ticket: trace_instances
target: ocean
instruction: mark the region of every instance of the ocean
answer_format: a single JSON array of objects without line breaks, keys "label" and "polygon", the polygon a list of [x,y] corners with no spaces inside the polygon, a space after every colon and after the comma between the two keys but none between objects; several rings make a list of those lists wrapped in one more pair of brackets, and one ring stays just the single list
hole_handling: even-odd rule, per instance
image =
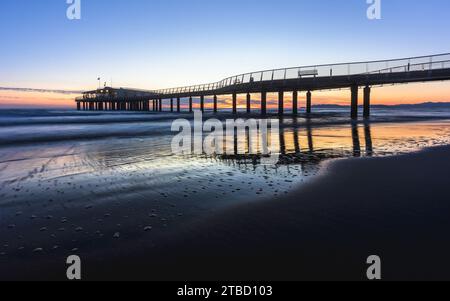
[{"label": "ocean", "polygon": [[[175,133],[170,130],[173,120],[180,118],[193,119],[189,114],[152,113],[81,112],[70,110],[0,110],[0,254],[19,257],[37,250],[65,255],[75,249],[80,250],[94,248],[97,241],[113,245],[118,232],[121,238],[156,241],[160,237],[221,210],[242,204],[264,201],[272,197],[281,196],[314,179],[328,161],[348,158],[389,156],[414,152],[424,148],[450,144],[450,109],[420,109],[407,111],[387,108],[374,109],[370,122],[361,119],[358,123],[350,123],[348,109],[335,109],[316,109],[311,118],[301,115],[295,118],[286,115],[280,122],[280,134],[273,138],[278,142],[280,159],[276,165],[261,165],[255,155],[228,153],[221,155],[174,155],[170,146]],[[204,118],[232,119],[232,114],[222,113],[219,117],[207,112]],[[145,236],[143,229],[152,229],[150,236]],[[249,145],[236,147],[241,150]]]}]

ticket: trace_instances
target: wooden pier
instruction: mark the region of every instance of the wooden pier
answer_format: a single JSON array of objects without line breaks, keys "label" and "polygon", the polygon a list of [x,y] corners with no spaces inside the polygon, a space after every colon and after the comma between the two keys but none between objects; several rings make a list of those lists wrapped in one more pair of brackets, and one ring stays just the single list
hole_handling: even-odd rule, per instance
[{"label": "wooden pier", "polygon": [[358,118],[359,100],[359,90],[363,88],[363,117],[370,117],[371,95],[371,87],[376,86],[422,82],[450,80],[450,53],[434,55],[390,60],[309,66],[261,71],[233,76],[216,83],[159,90],[116,89],[111,87],[85,92],[82,97],[76,99],[77,109],[92,111],[142,111],[163,112],[163,102],[170,103],[170,112],[182,112],[182,101],[188,102],[188,112],[193,112],[193,98],[199,98],[201,111],[205,111],[205,101],[207,97],[213,100],[213,112],[218,113],[218,96],[230,95],[232,99],[231,109],[234,114],[238,114],[238,97],[242,94],[246,95],[246,113],[251,113],[251,95],[256,93],[260,94],[259,112],[263,115],[267,115],[267,93],[278,93],[278,114],[285,114],[284,98],[286,93],[292,93],[292,114],[298,114],[299,110],[298,98],[301,92],[306,94],[306,114],[312,113],[313,91],[341,89],[350,89],[349,102],[351,109],[350,114],[352,118]]}]

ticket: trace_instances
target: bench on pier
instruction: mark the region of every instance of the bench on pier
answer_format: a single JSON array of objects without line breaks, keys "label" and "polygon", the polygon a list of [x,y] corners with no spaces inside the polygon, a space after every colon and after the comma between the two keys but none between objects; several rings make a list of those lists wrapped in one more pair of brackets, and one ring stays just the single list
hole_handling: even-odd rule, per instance
[{"label": "bench on pier", "polygon": [[319,75],[319,73],[317,69],[312,69],[314,70],[302,70],[298,72],[298,77],[300,78],[308,76],[313,76],[315,77]]}]

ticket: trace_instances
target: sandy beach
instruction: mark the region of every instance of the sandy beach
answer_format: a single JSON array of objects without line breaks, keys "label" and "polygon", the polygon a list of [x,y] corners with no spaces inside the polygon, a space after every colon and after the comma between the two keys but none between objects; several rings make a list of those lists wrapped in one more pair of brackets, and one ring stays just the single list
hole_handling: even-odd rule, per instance
[{"label": "sandy beach", "polygon": [[[445,194],[448,147],[436,148],[450,143],[450,123],[444,120],[384,115],[370,123],[351,124],[339,113],[317,114],[312,118],[283,119],[279,137],[280,159],[278,165],[264,166],[232,153],[222,156],[178,156],[171,153],[170,144],[173,134],[169,130],[173,115],[131,114],[80,114],[68,112],[32,112],[33,118],[23,113],[15,119],[10,112],[0,129],[0,237],[0,280],[66,280],[67,256],[77,255],[82,258],[84,279],[89,280],[265,280],[364,279],[368,255],[380,255],[385,261],[384,277],[394,279],[446,278],[445,263],[446,241],[445,237],[447,208]],[[414,256],[415,266],[408,265]],[[106,130],[106,138],[100,135]]]},{"label": "sandy beach", "polygon": [[375,159],[351,159],[331,163],[314,182],[284,197],[257,204],[242,205],[212,217],[175,234],[163,245],[152,250],[137,247],[131,254],[133,263],[120,264],[120,259],[114,257],[107,261],[110,268],[101,265],[91,270],[93,279],[111,275],[111,279],[126,279],[211,280],[365,280],[366,258],[370,255],[379,255],[384,263],[383,277],[387,280],[448,280],[450,241],[446,234],[450,230],[448,192],[450,160],[450,147],[442,147],[404,156]]},{"label": "sandy beach", "polygon": [[[450,240],[446,238],[450,228],[448,191],[450,160],[450,147],[439,147],[412,154],[386,158],[352,159],[337,161],[327,165],[312,183],[281,197],[262,202],[237,206],[159,238],[158,245],[150,245],[144,240],[127,240],[127,248],[117,249],[117,245],[106,245],[96,251],[83,254],[86,266],[85,279],[141,280],[365,280],[366,258],[370,255],[380,255],[386,267],[383,271],[384,280],[448,280]],[[15,277],[37,279],[60,279],[65,267],[59,263],[62,258],[49,259],[43,256],[42,261],[20,258],[20,264],[16,261],[6,262]]]}]

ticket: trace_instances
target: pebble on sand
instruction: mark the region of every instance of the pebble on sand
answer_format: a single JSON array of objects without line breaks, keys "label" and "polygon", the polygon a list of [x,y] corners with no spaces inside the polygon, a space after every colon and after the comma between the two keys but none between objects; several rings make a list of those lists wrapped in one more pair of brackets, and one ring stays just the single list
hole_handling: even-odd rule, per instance
[{"label": "pebble on sand", "polygon": [[120,233],[118,232],[116,232],[113,237],[113,238],[117,239],[120,238]]},{"label": "pebble on sand", "polygon": [[144,232],[145,230],[147,232],[152,230],[154,228],[150,226],[147,226],[144,228]]},{"label": "pebble on sand", "polygon": [[43,249],[41,248],[37,248],[33,250],[33,253],[42,253],[43,251]]}]

